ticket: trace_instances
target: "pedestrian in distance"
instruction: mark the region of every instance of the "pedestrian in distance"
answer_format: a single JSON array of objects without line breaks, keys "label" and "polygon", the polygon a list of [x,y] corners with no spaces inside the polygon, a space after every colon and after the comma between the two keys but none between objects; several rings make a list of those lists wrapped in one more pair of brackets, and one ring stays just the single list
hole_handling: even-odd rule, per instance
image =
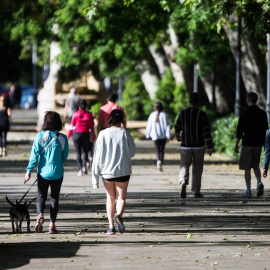
[{"label": "pedestrian in distance", "polygon": [[246,186],[246,192],[241,196],[245,198],[252,198],[251,187],[251,170],[252,168],[257,179],[257,196],[259,197],[263,195],[264,191],[264,186],[261,180],[261,172],[259,166],[262,147],[264,145],[265,141],[266,130],[268,129],[268,124],[266,112],[258,107],[256,104],[258,99],[258,95],[253,92],[249,92],[246,97],[246,101],[248,108],[241,113],[238,121],[236,138],[235,151],[237,154],[239,151],[239,143],[242,138],[242,145],[239,162],[239,169],[244,170],[244,174]]},{"label": "pedestrian in distance", "polygon": [[269,128],[266,132],[265,143],[264,148],[265,146],[265,153],[264,157],[263,168],[262,173],[264,178],[267,177],[269,165],[270,159],[270,130]]},{"label": "pedestrian in distance", "polygon": [[179,179],[181,187],[181,191],[180,195],[182,199],[186,198],[186,187],[189,183],[189,169],[192,163],[192,182],[191,189],[194,193],[194,198],[203,198],[203,196],[200,192],[201,188],[201,181],[203,169],[205,150],[205,144],[207,145],[209,157],[212,155],[213,147],[210,127],[208,119],[207,114],[199,109],[200,97],[198,93],[195,92],[191,94],[189,99],[190,107],[181,111],[176,122],[175,127],[175,133],[177,141],[181,142],[180,151],[180,162]]},{"label": "pedestrian in distance", "polygon": [[[107,198],[106,208],[109,224],[109,229],[106,234],[115,234],[115,222],[117,226],[117,230],[121,233],[125,233],[125,228],[122,217],[126,206],[126,197],[128,185],[131,173],[131,158],[136,154],[136,146],[133,139],[128,131],[120,127],[124,122],[124,115],[122,110],[116,109],[111,112],[111,113],[108,119],[108,128],[100,132],[95,145],[92,170],[92,178],[93,188],[99,188],[99,176],[101,176],[106,190]],[[117,200],[116,207],[115,206],[115,200]],[[116,208],[116,214],[114,213]]]},{"label": "pedestrian in distance", "polygon": [[67,136],[59,132],[62,128],[62,123],[59,113],[52,111],[47,111],[45,114],[44,121],[42,127],[42,131],[37,134],[33,144],[28,165],[26,171],[25,178],[25,182],[29,181],[34,167],[37,166],[37,182],[38,190],[36,207],[38,216],[35,228],[35,232],[39,233],[43,232],[44,214],[45,205],[47,198],[49,186],[51,191],[50,198],[50,216],[49,233],[54,234],[58,232],[55,224],[59,206],[59,196],[64,174],[64,168],[63,164],[66,160],[68,156],[69,148]]},{"label": "pedestrian in distance", "polygon": [[16,109],[18,109],[20,107],[21,93],[21,89],[19,85],[12,84],[10,87],[9,97],[10,101],[10,107]]},{"label": "pedestrian in distance", "polygon": [[70,93],[66,101],[65,105],[63,119],[68,118],[69,123],[71,123],[72,115],[73,117],[74,112],[78,111],[79,107],[80,97],[76,95],[76,87],[75,89],[74,87],[70,89]]},{"label": "pedestrian in distance", "polygon": [[163,106],[160,102],[156,102],[154,106],[154,112],[151,113],[148,119],[146,129],[146,137],[147,139],[151,138],[153,141],[155,146],[157,163],[157,168],[161,171],[162,171],[162,167],[164,160],[164,153],[166,142],[170,142],[169,141],[171,137],[170,130],[170,126],[167,115],[163,110]]},{"label": "pedestrian in distance", "polygon": [[7,134],[10,128],[10,124],[9,119],[11,116],[11,109],[9,105],[9,98],[3,95],[1,96],[0,97],[0,157],[5,156],[7,156],[7,149],[6,151],[7,143]]},{"label": "pedestrian in distance", "polygon": [[117,95],[115,94],[110,94],[108,98],[107,99],[107,104],[104,105],[100,107],[99,111],[98,120],[98,135],[100,131],[106,128],[107,128],[107,121],[110,114],[114,109],[118,109],[122,111],[124,116],[123,121],[122,125],[121,123],[122,128],[126,129],[126,116],[123,108],[120,106],[116,104],[117,99]]},{"label": "pedestrian in distance", "polygon": [[[87,169],[88,169],[92,166],[93,160],[93,153],[94,145],[94,141],[91,130],[90,128],[89,148],[88,149],[88,159],[89,161],[87,163]],[[98,120],[97,120],[94,112],[91,112],[91,107],[88,111],[92,114],[94,121],[94,129],[96,128],[98,124]]]},{"label": "pedestrian in distance", "polygon": [[79,110],[74,113],[71,121],[70,128],[67,135],[68,139],[72,136],[72,137],[76,152],[76,158],[78,170],[77,176],[81,176],[88,173],[87,170],[87,162],[89,162],[88,156],[90,136],[90,131],[94,143],[95,139],[94,120],[92,113],[88,112],[87,106],[87,102],[82,99],[79,103]]}]

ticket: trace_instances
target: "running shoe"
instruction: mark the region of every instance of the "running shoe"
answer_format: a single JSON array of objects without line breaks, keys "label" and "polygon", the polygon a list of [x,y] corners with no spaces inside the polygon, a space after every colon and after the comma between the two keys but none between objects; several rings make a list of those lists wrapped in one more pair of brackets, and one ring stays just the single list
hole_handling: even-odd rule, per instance
[{"label": "running shoe", "polygon": [[247,191],[241,196],[244,198],[251,198],[252,197],[251,192],[252,191]]},{"label": "running shoe", "polygon": [[37,218],[37,221],[35,227],[35,232],[37,233],[41,233],[43,230],[43,225],[42,225],[44,222],[44,216],[40,214],[39,214]]},{"label": "running shoe", "polygon": [[157,162],[157,168],[159,171],[163,171],[162,167],[162,163],[159,159]]},{"label": "running shoe", "polygon": [[260,182],[257,186],[257,196],[260,197],[263,195],[264,191],[264,186],[262,182]]},{"label": "running shoe", "polygon": [[203,195],[199,192],[195,192],[194,194],[194,198],[203,198]]},{"label": "running shoe", "polygon": [[115,233],[115,229],[116,228],[113,227],[109,228],[109,230],[107,232],[108,235],[114,235]]},{"label": "running shoe", "polygon": [[123,221],[120,215],[115,215],[114,220],[114,221],[117,225],[117,228],[118,232],[123,233],[125,232],[125,227],[123,223]]},{"label": "running shoe", "polygon": [[57,234],[58,232],[58,230],[57,230],[55,225],[51,226],[49,226],[49,234]]},{"label": "running shoe", "polygon": [[186,183],[184,183],[183,182],[181,191],[180,196],[183,200],[184,199],[186,198]]}]

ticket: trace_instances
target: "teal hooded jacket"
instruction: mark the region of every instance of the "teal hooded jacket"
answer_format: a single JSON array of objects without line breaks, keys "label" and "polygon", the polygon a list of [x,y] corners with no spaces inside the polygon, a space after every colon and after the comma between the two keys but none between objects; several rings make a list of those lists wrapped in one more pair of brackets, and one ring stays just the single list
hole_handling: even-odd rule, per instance
[{"label": "teal hooded jacket", "polygon": [[58,132],[54,130],[49,130],[45,131],[42,131],[38,133],[34,141],[31,152],[30,156],[29,163],[26,170],[31,173],[36,165],[37,167],[37,171],[44,179],[51,180],[56,180],[61,178],[64,174],[64,169],[63,164],[66,160],[68,156],[69,148],[67,136],[61,133],[59,135],[55,141],[50,145],[46,151],[42,152],[44,147],[46,147]]}]

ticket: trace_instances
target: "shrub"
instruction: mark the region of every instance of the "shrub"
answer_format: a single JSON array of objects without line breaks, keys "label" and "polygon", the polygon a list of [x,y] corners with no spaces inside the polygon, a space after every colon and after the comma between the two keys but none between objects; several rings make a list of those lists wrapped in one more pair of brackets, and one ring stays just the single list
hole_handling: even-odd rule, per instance
[{"label": "shrub", "polygon": [[150,113],[152,112],[153,108],[153,102],[150,98],[150,97],[143,84],[139,75],[140,74],[134,73],[129,78],[125,84],[124,90],[123,93],[123,100],[121,104],[126,112],[127,120],[143,120],[147,119]]},{"label": "shrub", "polygon": [[189,94],[184,83],[179,84],[181,85],[176,85],[174,90],[173,92],[174,100],[173,105],[173,109],[175,114],[178,115],[179,112],[184,109],[188,107],[189,107]]},{"label": "shrub", "polygon": [[102,105],[102,103],[101,102],[97,102],[99,103],[95,103],[94,106],[93,104],[89,110],[89,112],[93,113],[98,120],[98,116],[99,110]]},{"label": "shrub", "polygon": [[228,154],[231,158],[235,159],[239,156],[234,151],[235,144],[236,140],[236,132],[238,120],[238,117],[235,117],[232,113],[231,115],[215,120],[212,124],[212,132],[214,147],[214,151],[220,153],[224,153]]},{"label": "shrub", "polygon": [[162,79],[161,78],[160,83],[157,91],[155,95],[156,100],[162,103],[163,105],[164,111],[168,116],[171,122],[175,118],[174,103],[174,95],[173,93],[176,86],[172,73],[170,69],[168,69],[166,73]]}]

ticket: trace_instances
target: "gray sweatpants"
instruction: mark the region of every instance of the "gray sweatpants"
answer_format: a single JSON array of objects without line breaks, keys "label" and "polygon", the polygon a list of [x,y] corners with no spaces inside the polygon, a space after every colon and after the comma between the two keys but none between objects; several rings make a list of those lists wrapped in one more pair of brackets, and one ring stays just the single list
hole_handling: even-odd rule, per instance
[{"label": "gray sweatpants", "polygon": [[181,149],[180,147],[180,161],[179,180],[181,185],[184,181],[184,183],[189,184],[189,168],[192,163],[192,181],[191,190],[194,192],[200,192],[201,186],[201,180],[203,169],[204,160],[205,148],[201,149]]}]

